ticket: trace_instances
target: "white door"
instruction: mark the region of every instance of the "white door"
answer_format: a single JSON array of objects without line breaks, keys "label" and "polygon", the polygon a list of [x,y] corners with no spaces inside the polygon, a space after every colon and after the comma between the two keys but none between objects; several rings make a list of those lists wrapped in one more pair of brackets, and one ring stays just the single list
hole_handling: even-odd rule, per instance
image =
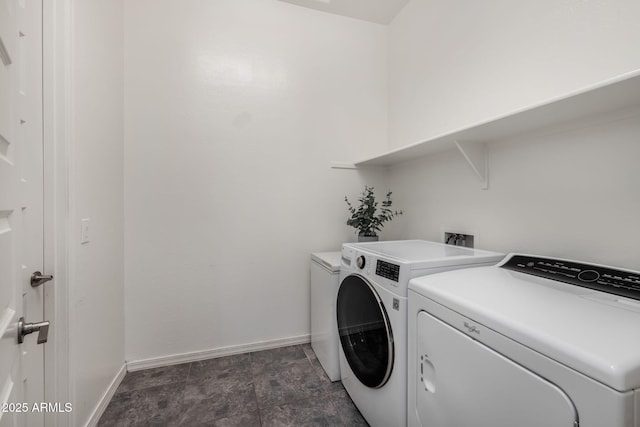
[{"label": "white door", "polygon": [[38,332],[24,336],[23,344],[18,344],[18,321],[22,317],[28,322],[41,322],[43,314],[43,286],[31,287],[30,280],[32,273],[43,270],[43,184],[42,47],[42,0],[0,0],[0,337],[0,401],[3,406],[0,412],[0,426],[43,426],[43,413],[34,409],[34,405],[43,402],[44,354],[43,345],[37,345]]},{"label": "white door", "polygon": [[473,426],[478,427],[575,427],[578,413],[569,397],[555,385],[425,312],[421,310],[417,317],[416,334],[417,366],[416,379],[411,381],[415,387],[415,409],[421,427]]}]

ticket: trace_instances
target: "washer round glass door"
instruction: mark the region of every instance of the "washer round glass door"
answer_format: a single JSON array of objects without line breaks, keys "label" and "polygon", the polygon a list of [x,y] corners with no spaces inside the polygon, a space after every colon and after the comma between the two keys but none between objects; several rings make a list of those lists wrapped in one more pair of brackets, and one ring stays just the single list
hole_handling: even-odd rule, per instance
[{"label": "washer round glass door", "polygon": [[362,384],[372,388],[379,388],[387,382],[393,368],[394,354],[393,337],[388,317],[383,303],[378,294],[370,283],[362,277],[357,275],[349,275],[342,282],[339,289],[337,300],[337,323],[342,348],[346,359],[352,371]]}]

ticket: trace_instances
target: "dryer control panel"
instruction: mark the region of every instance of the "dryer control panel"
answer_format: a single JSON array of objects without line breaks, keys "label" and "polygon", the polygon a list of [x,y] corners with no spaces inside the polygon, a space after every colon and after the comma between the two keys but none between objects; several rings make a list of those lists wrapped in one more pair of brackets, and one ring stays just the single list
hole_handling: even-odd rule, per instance
[{"label": "dryer control panel", "polygon": [[537,257],[525,255],[512,255],[501,267],[507,269],[587,288],[612,294],[640,300],[640,273],[610,268],[602,266],[580,263],[566,260]]}]

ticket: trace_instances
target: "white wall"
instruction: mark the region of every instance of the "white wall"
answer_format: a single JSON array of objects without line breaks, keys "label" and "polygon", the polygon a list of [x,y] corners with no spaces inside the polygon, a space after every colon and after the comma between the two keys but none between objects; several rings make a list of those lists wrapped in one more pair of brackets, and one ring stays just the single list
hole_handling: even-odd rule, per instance
[{"label": "white wall", "polygon": [[[72,425],[85,425],[105,392],[124,364],[124,352],[123,179],[123,1],[74,0],[71,4],[71,54],[70,159],[69,316],[69,335],[70,397],[73,404]],[[90,243],[80,245],[80,218],[90,218]]]},{"label": "white wall", "polygon": [[396,166],[390,172],[390,186],[396,190],[397,204],[406,211],[390,228],[402,238],[419,238],[442,241],[444,231],[469,231],[478,237],[476,247],[506,252],[521,252],[577,259],[640,270],[640,229],[638,225],[640,202],[638,187],[640,176],[637,160],[640,156],[640,114],[636,113],[633,117],[584,127],[566,132],[543,132],[516,140],[503,141],[489,145],[490,178],[488,190],[481,190],[479,182],[459,153],[451,151]]},{"label": "white wall", "polygon": [[525,4],[506,1],[412,0],[389,28],[310,10],[275,1],[253,0],[187,1],[141,0],[125,3],[125,197],[126,357],[134,361],[308,335],[308,252],[337,249],[340,243],[354,238],[347,226],[343,194],[355,197],[364,183],[394,190],[395,204],[407,212],[388,226],[382,238],[425,238],[439,241],[445,228],[477,232],[479,246],[497,250],[534,252],[640,268],[633,255],[638,252],[636,172],[638,126],[633,119],[619,116],[594,123],[581,123],[563,132],[545,130],[513,140],[490,143],[490,190],[483,191],[458,153],[448,152],[406,163],[386,171],[329,170],[329,161],[357,159],[528,106],[640,67],[640,30],[635,23],[640,8],[635,1],[596,2],[547,0]]},{"label": "white wall", "polygon": [[307,335],[309,331],[309,252],[339,249],[341,242],[354,240],[353,230],[344,225],[347,215],[344,194],[356,197],[364,184],[385,186],[384,173],[329,169],[331,160],[349,160],[385,149],[387,128],[386,27],[310,10],[282,2],[267,0],[235,0],[203,1],[139,0],[125,3],[125,219],[126,335],[127,361],[134,361]]},{"label": "white wall", "polygon": [[633,0],[592,1],[576,0],[545,0],[524,2],[508,0],[465,1],[461,0],[411,0],[390,25],[389,34],[390,57],[389,110],[390,145],[396,147],[415,142],[541,102],[640,67],[640,2]]},{"label": "white wall", "polygon": [[[633,1],[591,2],[546,0],[535,2],[435,0],[412,0],[390,26],[390,146],[399,146],[462,127],[640,68],[640,3]],[[638,113],[632,118],[578,122],[560,132],[545,130],[508,141],[490,142],[489,190],[483,191],[458,152],[448,152],[392,167],[389,184],[396,192],[398,206],[407,212],[388,230],[398,236],[442,240],[445,229],[477,232],[480,247],[503,251],[521,251],[587,260],[639,269],[640,233],[637,223],[640,206],[637,187],[640,177],[636,161],[640,156]]]}]

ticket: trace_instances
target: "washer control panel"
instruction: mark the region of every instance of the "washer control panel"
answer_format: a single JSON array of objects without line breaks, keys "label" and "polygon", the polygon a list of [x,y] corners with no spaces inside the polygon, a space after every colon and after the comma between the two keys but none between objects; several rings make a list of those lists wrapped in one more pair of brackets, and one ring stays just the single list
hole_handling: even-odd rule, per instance
[{"label": "washer control panel", "polygon": [[640,273],[587,264],[564,260],[536,257],[524,255],[514,255],[500,267],[507,269],[587,288],[605,292],[616,295],[640,300]]},{"label": "washer control panel", "polygon": [[381,260],[377,260],[376,265],[376,275],[386,278],[393,281],[398,282],[399,280],[400,266],[392,263]]}]

